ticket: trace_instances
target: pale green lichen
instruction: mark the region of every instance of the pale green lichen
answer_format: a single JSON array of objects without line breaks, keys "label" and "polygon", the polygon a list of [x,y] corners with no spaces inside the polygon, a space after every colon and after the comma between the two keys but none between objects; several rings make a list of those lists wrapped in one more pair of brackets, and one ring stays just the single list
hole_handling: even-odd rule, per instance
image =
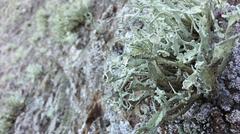
[{"label": "pale green lichen", "polygon": [[[119,37],[124,44],[125,48],[125,52],[122,56],[116,57],[112,57],[109,70],[107,72],[107,79],[113,87],[116,94],[115,101],[119,108],[122,108],[128,111],[136,111],[137,105],[147,104],[150,108],[148,115],[153,117],[137,132],[141,133],[145,131],[154,133],[159,125],[166,122],[171,121],[187,111],[196,100],[203,96],[207,97],[216,91],[216,78],[223,70],[227,62],[232,50],[239,35],[229,35],[228,30],[234,23],[229,22],[227,30],[220,27],[213,14],[213,10],[220,4],[224,4],[213,0],[209,1],[187,0],[180,1],[176,0],[131,0],[129,6],[132,10],[125,16],[128,18],[122,18],[123,22],[119,23],[121,28],[128,28],[131,30]],[[227,20],[239,20],[238,11],[228,15]],[[224,35],[220,37],[216,35]]]},{"label": "pale green lichen", "polygon": [[14,93],[16,94],[6,95],[9,96],[5,98],[0,104],[1,104],[0,117],[0,134],[3,134],[10,133],[11,129],[14,127],[14,123],[17,117],[19,112],[24,106],[24,98],[20,95],[18,93]]},{"label": "pale green lichen", "polygon": [[47,33],[48,25],[48,21],[49,15],[47,11],[45,10],[47,9],[42,8],[38,10],[36,14],[36,20],[37,34],[41,37],[42,37]]},{"label": "pale green lichen", "polygon": [[91,17],[88,8],[89,4],[89,0],[73,0],[64,3],[54,2],[50,1],[44,9],[40,9],[37,13],[36,18],[36,23],[38,30],[39,33],[36,34],[40,35],[40,37],[43,35],[49,35],[56,41],[62,43],[67,43],[71,44],[77,39],[78,35],[77,36],[78,31],[77,31],[80,26],[84,24],[87,19],[91,19]]},{"label": "pale green lichen", "polygon": [[41,65],[39,64],[32,64],[28,65],[28,67],[26,69],[26,75],[29,80],[34,81],[43,71],[43,69]]}]

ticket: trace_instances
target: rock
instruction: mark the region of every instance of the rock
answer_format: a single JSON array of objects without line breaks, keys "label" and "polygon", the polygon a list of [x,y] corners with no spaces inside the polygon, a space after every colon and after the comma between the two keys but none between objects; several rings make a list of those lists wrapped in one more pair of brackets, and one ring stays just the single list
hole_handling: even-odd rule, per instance
[{"label": "rock", "polygon": [[226,115],[226,119],[230,124],[231,122],[230,127],[231,127],[230,130],[231,132],[236,133],[240,133],[240,110],[233,110],[231,113]]}]

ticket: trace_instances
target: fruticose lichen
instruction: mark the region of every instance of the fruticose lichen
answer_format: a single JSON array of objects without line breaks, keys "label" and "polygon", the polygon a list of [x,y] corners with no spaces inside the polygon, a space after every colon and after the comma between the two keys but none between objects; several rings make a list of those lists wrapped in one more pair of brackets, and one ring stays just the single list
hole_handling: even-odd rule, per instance
[{"label": "fruticose lichen", "polygon": [[45,35],[50,35],[56,41],[62,43],[72,43],[76,40],[78,35],[77,32],[78,27],[85,24],[86,20],[90,20],[91,16],[88,10],[89,2],[89,0],[73,0],[63,3],[59,2],[53,3],[50,2],[46,4],[46,7],[39,10],[36,15],[36,23],[38,31],[40,35],[40,36]]},{"label": "fruticose lichen", "polygon": [[13,126],[16,119],[21,110],[24,108],[24,98],[20,95],[17,93],[13,94],[8,94],[10,95],[3,94],[7,96],[4,100],[4,102],[1,102],[0,119],[0,134],[10,133],[12,128],[15,126]]},{"label": "fruticose lichen", "polygon": [[[142,133],[146,131],[154,133],[159,125],[173,120],[187,111],[196,100],[202,97],[209,97],[217,92],[216,83],[216,78],[221,74],[225,67],[231,54],[232,49],[235,45],[235,41],[239,39],[239,35],[234,35],[231,31],[233,26],[240,18],[239,6],[232,10],[225,12],[220,16],[227,21],[227,26],[222,26],[215,17],[214,10],[224,7],[226,3],[213,0],[208,1],[188,0],[178,1],[180,0],[132,0],[128,6],[132,10],[119,20],[119,31],[117,36],[124,46],[124,53],[120,56],[113,55],[106,74],[107,80],[112,86],[114,90],[114,101],[119,108],[125,111],[135,111],[141,118],[144,113],[152,118],[136,132]],[[122,33],[126,28],[128,32]]]}]

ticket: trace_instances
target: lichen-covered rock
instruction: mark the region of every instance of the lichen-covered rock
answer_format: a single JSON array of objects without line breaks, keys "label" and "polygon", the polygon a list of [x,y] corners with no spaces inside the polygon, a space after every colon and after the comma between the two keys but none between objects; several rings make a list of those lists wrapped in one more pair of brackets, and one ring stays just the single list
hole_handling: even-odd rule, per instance
[{"label": "lichen-covered rock", "polygon": [[[58,44],[50,39],[51,34],[47,34],[32,42],[32,35],[37,29],[34,20],[35,14],[39,7],[43,10],[45,0],[24,0],[14,3],[4,0],[0,0],[0,11],[5,10],[7,14],[1,14],[0,19],[1,26],[0,31],[1,36],[0,43],[0,54],[1,58],[0,63],[0,86],[1,92],[0,99],[7,98],[7,90],[15,91],[19,89],[21,96],[25,96],[24,102],[18,100],[16,111],[9,109],[6,119],[11,119],[4,125],[10,125],[7,130],[12,129],[7,132],[0,130],[0,132],[21,134],[30,133],[80,133],[87,132],[90,134],[100,133],[121,134],[134,133],[144,123],[150,118],[145,115],[153,111],[154,107],[148,100],[144,100],[145,104],[140,107],[128,116],[128,112],[124,113],[120,111],[114,110],[115,105],[108,99],[113,95],[112,88],[106,85],[104,79],[104,67],[108,61],[107,57],[112,50],[115,55],[122,55],[126,49],[122,42],[115,40],[115,36],[126,33],[130,27],[116,31],[118,22],[121,17],[132,11],[130,7],[124,7],[126,0],[93,0],[89,8],[95,21],[92,25],[88,23],[84,24],[77,22],[74,26],[74,33],[77,32],[78,38],[72,45],[68,44]],[[218,133],[222,134],[239,133],[240,101],[240,44],[233,51],[232,57],[228,66],[218,81],[218,93],[212,98],[202,98],[193,105],[183,116],[179,116],[176,120],[163,124],[158,128],[157,132],[170,134],[183,133],[198,133],[207,134]],[[227,28],[226,21],[222,16],[223,12],[219,11],[215,14],[220,22],[222,27]],[[136,21],[133,25],[137,28],[144,27],[140,21]],[[7,3],[10,3],[13,9],[7,9],[3,6]],[[239,32],[240,23],[236,23],[235,28],[236,32]],[[43,19],[49,18],[48,14],[42,13]],[[56,2],[67,2],[64,0],[48,0]],[[5,110],[7,104],[1,105],[1,110]],[[48,24],[44,19],[44,32]],[[136,114],[140,114],[142,118],[136,118]],[[231,0],[235,5],[238,0]],[[234,10],[234,5],[228,7]],[[32,66],[36,64],[42,67]],[[30,78],[34,78],[34,80],[27,80]],[[68,20],[61,25],[69,22]],[[20,13],[16,13],[19,9]],[[8,17],[11,21],[7,20]]]},{"label": "lichen-covered rock", "polygon": [[238,110],[233,110],[231,113],[226,115],[226,120],[230,123],[231,123],[230,127],[231,125],[230,131],[234,133],[240,133],[240,111]]},{"label": "lichen-covered rock", "polygon": [[226,112],[228,111],[228,113],[231,109],[234,103],[232,96],[230,92],[225,86],[223,82],[224,81],[219,80],[222,82],[219,83],[218,90],[218,97],[216,98],[217,100],[217,105],[220,106],[221,109]]},{"label": "lichen-covered rock", "polygon": [[211,114],[211,123],[210,121],[213,131],[213,133],[221,133],[225,134],[229,133],[229,127],[227,123],[225,123],[224,118],[224,114],[222,113],[221,112],[218,108],[213,108],[213,110]]},{"label": "lichen-covered rock", "polygon": [[224,74],[225,78],[223,78],[223,80],[228,81],[227,86],[227,88],[232,89],[240,90],[240,45],[237,45],[234,49],[232,55],[232,61],[229,62],[229,66],[228,67],[225,71]]}]

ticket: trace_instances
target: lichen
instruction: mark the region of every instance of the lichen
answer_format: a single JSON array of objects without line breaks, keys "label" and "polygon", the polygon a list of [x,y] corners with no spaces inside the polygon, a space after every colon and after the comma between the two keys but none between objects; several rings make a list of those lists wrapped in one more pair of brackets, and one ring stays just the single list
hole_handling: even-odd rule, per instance
[{"label": "lichen", "polygon": [[54,40],[61,43],[67,43],[72,44],[77,38],[78,34],[78,27],[79,27],[85,23],[87,19],[91,19],[91,15],[89,12],[88,8],[89,4],[89,0],[73,0],[63,3],[59,2],[53,3],[50,2],[45,5],[47,5],[46,7],[39,10],[38,11],[36,15],[36,23],[38,30],[38,34],[41,38],[42,35],[50,35],[53,39]]},{"label": "lichen", "polygon": [[28,80],[32,80],[33,81],[42,73],[43,69],[41,65],[37,64],[32,64],[28,65],[28,67],[26,69],[26,75],[28,79]]},{"label": "lichen", "polygon": [[[119,39],[124,45],[124,52],[122,56],[117,56],[113,54],[109,67],[106,73],[107,80],[112,86],[115,92],[114,103],[121,109],[125,111],[139,111],[138,105],[148,104],[150,111],[147,115],[153,117],[137,132],[141,133],[146,131],[154,133],[159,125],[171,121],[175,119],[187,111],[196,100],[202,97],[209,97],[217,91],[216,84],[216,78],[221,74],[225,67],[231,54],[232,49],[235,45],[235,41],[239,38],[239,35],[234,35],[230,30],[236,22],[240,19],[239,12],[233,10],[223,15],[223,17],[228,23],[227,27],[222,27],[217,21],[214,15],[214,9],[221,8],[224,3],[212,0],[208,1],[186,0],[182,1],[172,0],[165,0],[161,1],[155,0],[132,0],[128,6],[132,10],[119,20]],[[125,33],[121,33],[122,29],[130,29]]]},{"label": "lichen", "polygon": [[5,95],[7,96],[4,100],[4,102],[1,102],[0,119],[0,134],[10,133],[12,128],[14,127],[14,123],[17,117],[19,112],[24,106],[24,98],[20,95],[17,93],[13,93],[15,94]]}]

